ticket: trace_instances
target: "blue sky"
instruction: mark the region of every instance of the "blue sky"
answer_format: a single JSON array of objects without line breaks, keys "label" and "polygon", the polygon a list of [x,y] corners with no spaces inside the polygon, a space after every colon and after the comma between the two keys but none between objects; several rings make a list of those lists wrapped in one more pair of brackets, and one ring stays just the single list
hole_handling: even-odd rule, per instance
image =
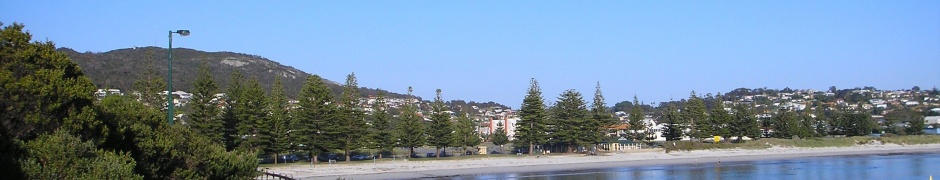
[{"label": "blue sky", "polygon": [[872,86],[882,89],[908,89],[916,85],[928,89],[940,85],[940,1],[565,1],[293,1],[270,3],[242,1],[189,2],[185,1],[1,1],[0,22],[23,22],[36,40],[52,40],[60,47],[68,47],[80,51],[100,52],[138,46],[166,46],[168,30],[190,29],[192,36],[175,39],[174,46],[209,51],[230,51],[259,55],[341,83],[347,73],[356,72],[360,85],[404,93],[408,86],[414,86],[416,95],[429,99],[437,88],[443,89],[444,98],[498,102],[517,108],[523,99],[530,78],[537,78],[547,101],[553,101],[565,89],[578,89],[590,102],[596,82],[600,82],[608,105],[637,96],[647,103],[686,98],[692,90],[702,94],[729,91],[739,87],[756,88],[763,87],[825,90],[830,86],[845,88]]}]

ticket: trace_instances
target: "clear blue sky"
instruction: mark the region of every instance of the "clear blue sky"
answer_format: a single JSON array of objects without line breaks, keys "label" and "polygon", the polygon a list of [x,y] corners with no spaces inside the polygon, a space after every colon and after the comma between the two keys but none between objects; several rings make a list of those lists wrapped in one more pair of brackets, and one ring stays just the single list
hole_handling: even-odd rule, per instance
[{"label": "clear blue sky", "polygon": [[0,1],[0,22],[23,22],[36,40],[52,40],[59,46],[84,51],[100,52],[137,46],[166,46],[168,30],[189,29],[193,35],[175,40],[175,46],[208,51],[230,51],[259,55],[341,83],[349,72],[356,72],[361,86],[405,93],[407,86],[414,86],[416,94],[430,100],[437,88],[443,89],[444,98],[497,102],[518,108],[531,78],[538,78],[547,101],[553,101],[564,89],[578,89],[590,102],[596,82],[600,81],[608,105],[637,96],[646,103],[686,98],[692,90],[702,93],[726,92],[739,87],[756,88],[763,87],[825,90],[830,86],[845,88],[872,86],[882,89],[908,89],[916,85],[928,89],[940,85],[940,1],[851,1],[457,1],[301,1],[269,3],[238,1],[191,2],[187,1]]}]

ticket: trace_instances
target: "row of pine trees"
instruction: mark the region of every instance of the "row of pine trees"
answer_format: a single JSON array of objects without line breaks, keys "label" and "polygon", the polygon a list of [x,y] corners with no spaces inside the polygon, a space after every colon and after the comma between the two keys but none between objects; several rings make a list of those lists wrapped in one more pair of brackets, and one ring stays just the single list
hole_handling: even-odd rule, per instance
[{"label": "row of pine trees", "polygon": [[[884,128],[879,127],[868,112],[842,107],[815,106],[812,110],[798,111],[784,109],[774,112],[770,117],[760,118],[753,104],[737,103],[728,109],[721,100],[712,101],[712,106],[707,106],[704,100],[693,92],[680,109],[675,103],[667,103],[665,110],[655,116],[658,123],[663,125],[662,129],[654,129],[645,120],[647,112],[643,111],[636,96],[626,122],[627,132],[621,136],[637,141],[649,141],[656,138],[653,132],[659,131],[668,142],[687,138],[691,140],[711,138],[718,135],[727,138],[737,138],[732,142],[740,142],[745,137],[753,139],[765,137],[779,138],[841,136],[864,136],[881,131],[898,134],[922,134],[923,118],[911,109],[901,109],[888,116],[889,124],[896,122],[906,122],[908,126],[901,128],[888,125]],[[598,82],[592,106],[587,107],[580,93],[574,90],[565,90],[549,108],[544,101],[539,85],[535,79],[531,79],[527,94],[519,111],[520,120],[517,124],[515,138],[515,147],[528,148],[528,152],[533,152],[535,147],[552,148],[563,147],[565,152],[574,152],[573,148],[582,148],[612,140],[607,134],[616,134],[611,127],[622,122],[612,117],[607,108]]]},{"label": "row of pine trees", "polygon": [[[204,63],[194,84],[195,91],[192,99],[190,125],[194,130],[224,144],[226,148],[252,151],[277,156],[292,150],[303,150],[313,155],[340,150],[349,161],[350,152],[364,148],[375,149],[381,152],[391,152],[395,147],[408,148],[411,155],[416,147],[429,146],[435,147],[440,157],[440,150],[449,147],[462,147],[475,146],[481,143],[481,137],[474,122],[466,112],[461,111],[454,117],[444,112],[452,109],[445,105],[439,88],[431,107],[430,122],[424,121],[412,100],[405,104],[396,118],[389,114],[384,95],[380,95],[371,108],[375,112],[367,113],[360,108],[358,87],[355,74],[348,75],[342,94],[334,98],[323,79],[315,75],[309,77],[301,90],[296,108],[288,106],[282,82],[278,77],[267,94],[254,77],[247,80],[237,71],[232,73],[231,82],[226,89],[225,107],[218,107],[212,96],[221,90],[214,82],[208,66]],[[719,136],[736,139],[770,137],[777,138],[839,136],[863,136],[879,130],[868,113],[840,108],[816,107],[809,111],[778,110],[769,118],[759,118],[752,104],[738,103],[729,108],[720,100],[712,101],[710,106],[693,91],[681,108],[674,103],[668,103],[662,114],[657,114],[658,123],[663,124],[663,129],[651,129],[644,119],[647,113],[641,108],[631,108],[626,122],[628,129],[623,136],[638,141],[648,141],[656,138],[652,133],[659,130],[667,141],[684,139],[703,139]],[[617,134],[609,128],[619,123],[606,104],[598,82],[592,104],[588,106],[581,94],[573,89],[564,91],[550,107],[546,105],[537,81],[531,78],[529,88],[518,114],[521,120],[515,126],[514,146],[533,152],[535,147],[550,148],[565,152],[573,152],[611,140],[610,134]],[[158,78],[137,81],[140,91],[159,91],[152,84],[161,85]],[[501,126],[489,139],[496,145],[508,144],[508,138]],[[918,134],[923,126],[913,126],[902,129],[887,129],[899,134]],[[142,98],[143,102],[153,98],[153,103],[159,103],[159,97]],[[633,105],[639,105],[638,99],[634,96]],[[412,90],[409,86],[409,98]]]},{"label": "row of pine trees", "polygon": [[[435,147],[440,157],[440,150],[449,147],[459,147],[476,146],[482,142],[473,122],[465,112],[459,111],[455,117],[445,111],[452,110],[445,105],[439,89],[432,105],[429,122],[425,122],[413,100],[409,100],[401,109],[397,117],[390,115],[384,94],[379,94],[371,108],[373,112],[367,113],[360,106],[358,87],[355,74],[348,74],[342,93],[337,97],[333,96],[325,80],[315,75],[308,77],[300,92],[297,105],[292,107],[288,102],[280,77],[276,78],[270,90],[266,93],[256,78],[252,77],[246,81],[239,71],[232,72],[230,84],[225,90],[224,104],[213,101],[220,88],[213,81],[208,65],[204,62],[194,83],[195,90],[192,97],[189,125],[193,130],[206,135],[217,142],[222,142],[227,149],[252,151],[277,157],[293,150],[301,150],[310,153],[312,161],[316,161],[316,156],[322,153],[341,151],[348,162],[353,151],[366,148],[380,150],[379,159],[382,154],[390,152],[396,147],[409,148],[410,153],[414,155],[414,148],[427,145]],[[408,96],[411,97],[412,88],[408,87]]]}]

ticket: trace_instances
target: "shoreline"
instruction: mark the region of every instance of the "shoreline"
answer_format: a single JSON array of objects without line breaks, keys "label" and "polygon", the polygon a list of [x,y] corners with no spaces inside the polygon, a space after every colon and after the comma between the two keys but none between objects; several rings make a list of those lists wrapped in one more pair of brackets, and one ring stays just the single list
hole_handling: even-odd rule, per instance
[{"label": "shoreline", "polygon": [[453,160],[415,161],[387,161],[375,164],[370,163],[350,164],[322,165],[312,168],[307,165],[297,165],[266,168],[270,172],[283,174],[300,179],[336,179],[340,177],[350,179],[407,179],[464,176],[513,173],[614,168],[621,167],[656,166],[708,163],[774,160],[798,158],[890,154],[921,153],[940,153],[940,144],[908,145],[884,144],[886,145],[860,145],[848,147],[806,148],[778,147],[763,149],[724,149],[685,151],[665,153],[660,149],[655,149],[621,152],[612,152],[605,155],[593,156],[584,156],[579,154],[532,157],[491,157],[476,159]]}]

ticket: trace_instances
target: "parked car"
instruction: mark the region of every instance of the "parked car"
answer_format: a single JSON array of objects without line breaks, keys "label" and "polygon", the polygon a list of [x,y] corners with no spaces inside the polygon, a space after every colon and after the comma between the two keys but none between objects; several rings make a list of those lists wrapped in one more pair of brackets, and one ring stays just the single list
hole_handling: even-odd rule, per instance
[{"label": "parked car", "polygon": [[258,163],[261,164],[269,164],[274,163],[274,159],[270,157],[258,157]]},{"label": "parked car", "polygon": [[443,157],[450,157],[454,155],[450,154],[447,154],[446,151],[441,151],[441,152],[440,156]]},{"label": "parked car", "polygon": [[285,162],[290,163],[295,162],[300,160],[300,157],[299,157],[295,155],[284,155],[280,157],[279,158],[278,162]]},{"label": "parked car", "polygon": [[426,157],[430,157],[428,158],[432,157],[436,157],[436,154],[434,153],[428,153],[427,152]]},{"label": "parked car", "polygon": [[357,155],[355,155],[350,158],[353,160],[365,160],[372,159],[372,156],[361,154]]},{"label": "parked car", "polygon": [[345,159],[345,157],[341,157],[335,154],[331,153],[329,154],[322,154],[319,156],[317,156],[317,160],[321,162],[327,162],[331,160],[336,161],[344,161]]}]

